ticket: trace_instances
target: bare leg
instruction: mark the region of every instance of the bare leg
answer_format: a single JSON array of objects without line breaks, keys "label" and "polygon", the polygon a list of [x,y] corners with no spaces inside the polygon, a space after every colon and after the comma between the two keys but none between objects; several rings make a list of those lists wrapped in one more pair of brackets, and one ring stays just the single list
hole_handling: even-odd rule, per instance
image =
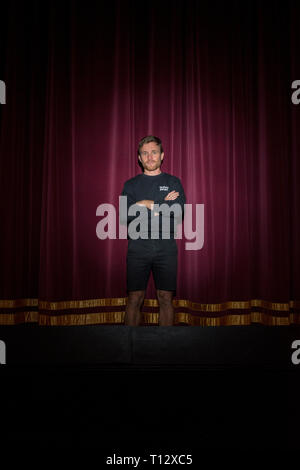
[{"label": "bare leg", "polygon": [[158,300],[160,306],[159,325],[162,326],[173,326],[174,324],[174,310],[172,302],[173,297],[174,293],[171,291],[157,290],[157,294]]},{"label": "bare leg", "polygon": [[132,326],[137,326],[140,324],[141,318],[141,314],[140,309],[144,299],[145,293],[144,289],[140,291],[129,291],[128,295],[128,299],[126,307],[125,316],[125,325]]}]

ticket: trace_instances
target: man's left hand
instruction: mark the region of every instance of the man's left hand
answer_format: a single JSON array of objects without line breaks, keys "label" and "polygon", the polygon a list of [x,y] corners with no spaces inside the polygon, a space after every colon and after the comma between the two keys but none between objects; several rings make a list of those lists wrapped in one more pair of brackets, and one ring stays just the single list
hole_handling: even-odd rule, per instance
[{"label": "man's left hand", "polygon": [[167,200],[174,200],[179,196],[179,192],[177,192],[174,190],[169,193],[167,195],[164,199]]}]

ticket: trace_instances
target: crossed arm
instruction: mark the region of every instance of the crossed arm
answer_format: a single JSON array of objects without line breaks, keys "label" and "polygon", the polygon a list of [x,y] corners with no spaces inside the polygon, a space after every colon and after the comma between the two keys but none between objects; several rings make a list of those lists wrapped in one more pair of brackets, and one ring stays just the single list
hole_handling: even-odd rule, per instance
[{"label": "crossed arm", "polygon": [[[179,203],[182,207],[182,211],[184,211],[183,205],[185,204],[185,196],[184,191],[179,180],[177,183],[175,180],[174,186],[172,185],[175,189],[170,192],[163,198],[163,194],[158,194],[154,201],[148,199],[136,201],[134,187],[132,188],[130,185],[129,189],[125,181],[123,190],[122,195],[127,197],[127,208],[133,205],[143,206],[147,208],[149,211],[153,212],[154,207],[155,203],[160,205],[164,202],[170,206],[174,203]],[[127,224],[134,220],[136,216],[130,216],[126,213],[121,216],[121,223]],[[158,212],[154,212],[153,215],[158,217],[159,213]],[[172,214],[169,216],[172,217]]]},{"label": "crossed arm", "polygon": [[[136,204],[142,206],[146,206],[149,210],[153,210],[154,201],[152,200],[142,200],[137,202],[136,203]],[[179,192],[178,192],[174,190],[167,194],[167,196],[163,199],[166,200],[174,200],[179,196]]]}]

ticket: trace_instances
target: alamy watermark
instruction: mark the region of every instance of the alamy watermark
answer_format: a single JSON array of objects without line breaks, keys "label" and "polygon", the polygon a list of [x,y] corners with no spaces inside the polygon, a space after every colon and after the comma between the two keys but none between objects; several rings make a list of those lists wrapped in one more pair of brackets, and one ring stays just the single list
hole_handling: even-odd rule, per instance
[{"label": "alamy watermark", "polygon": [[6,86],[4,81],[0,80],[0,104],[6,104]]},{"label": "alamy watermark", "polygon": [[294,80],[292,83],[291,88],[295,90],[292,94],[291,96],[291,100],[294,105],[298,105],[300,102],[300,80]]},{"label": "alamy watermark", "polygon": [[300,363],[300,340],[294,340],[292,343],[291,348],[294,349],[294,350],[291,356],[291,360],[294,365],[299,365]]},{"label": "alamy watermark", "polygon": [[[102,240],[107,239],[127,239],[127,234],[132,239],[136,239],[140,238],[145,239],[156,239],[160,238],[160,219],[161,221],[161,234],[163,239],[170,239],[172,235],[171,232],[171,220],[174,219],[174,238],[179,239],[183,238],[182,227],[182,208],[180,204],[174,203],[170,206],[166,203],[160,204],[154,204],[151,211],[150,228],[149,226],[148,209],[144,206],[137,204],[132,204],[127,211],[127,196],[119,196],[118,237],[117,234],[117,211],[113,204],[107,203],[100,204],[97,208],[96,215],[103,217],[98,223],[96,227],[96,233],[98,238]],[[204,244],[204,204],[184,204],[184,236],[187,241],[185,245],[185,250],[200,250]],[[195,228],[193,231],[193,205],[195,209]]]},{"label": "alamy watermark", "polygon": [[6,364],[6,345],[4,341],[2,340],[0,340],[0,364]]}]

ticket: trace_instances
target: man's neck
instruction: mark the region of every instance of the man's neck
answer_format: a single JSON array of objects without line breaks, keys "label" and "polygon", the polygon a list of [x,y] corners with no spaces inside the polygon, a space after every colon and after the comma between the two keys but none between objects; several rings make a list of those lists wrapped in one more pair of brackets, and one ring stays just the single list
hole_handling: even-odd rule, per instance
[{"label": "man's neck", "polygon": [[161,170],[159,169],[152,171],[144,170],[144,174],[148,176],[156,176],[160,174],[161,174]]}]

